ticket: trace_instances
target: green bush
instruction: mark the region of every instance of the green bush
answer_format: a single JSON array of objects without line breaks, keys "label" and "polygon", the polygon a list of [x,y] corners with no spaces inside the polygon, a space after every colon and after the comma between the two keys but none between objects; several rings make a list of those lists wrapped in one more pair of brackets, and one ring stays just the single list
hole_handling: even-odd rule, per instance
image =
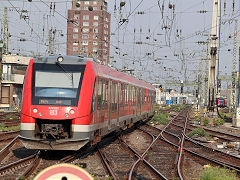
[{"label": "green bush", "polygon": [[20,125],[16,126],[11,126],[7,127],[3,124],[0,124],[0,131],[19,131],[20,129]]},{"label": "green bush", "polygon": [[225,121],[222,119],[219,118],[214,120],[214,125],[223,125]]},{"label": "green bush", "polygon": [[238,180],[238,177],[237,179],[236,173],[228,169],[216,167],[210,167],[206,169],[201,173],[201,174],[199,179],[202,180]]},{"label": "green bush", "polygon": [[206,118],[203,120],[204,126],[207,126],[209,123],[210,122],[209,119]]},{"label": "green bush", "polygon": [[200,122],[201,118],[201,116],[198,116],[192,121],[196,121]]},{"label": "green bush", "polygon": [[19,119],[19,117],[15,115],[6,115],[4,119],[6,120],[13,119]]},{"label": "green bush", "polygon": [[197,128],[188,133],[187,136],[192,137],[209,137],[209,134],[207,133],[206,132],[203,128],[199,127],[201,128]]},{"label": "green bush", "polygon": [[160,124],[166,125],[166,123],[167,125],[169,121],[168,118],[170,115],[168,114],[160,113],[156,113],[153,118],[152,121],[157,122]]}]

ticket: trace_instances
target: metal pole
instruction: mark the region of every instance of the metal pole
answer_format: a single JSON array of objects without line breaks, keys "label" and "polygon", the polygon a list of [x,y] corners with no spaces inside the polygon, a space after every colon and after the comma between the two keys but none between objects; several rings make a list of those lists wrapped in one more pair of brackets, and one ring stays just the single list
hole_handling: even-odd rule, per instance
[{"label": "metal pole", "polygon": [[219,28],[218,30],[219,22],[219,18],[218,13],[219,15],[220,5],[219,0],[213,0],[213,10],[212,23],[211,42],[211,48],[210,53],[211,57],[210,64],[209,83],[209,94],[208,111],[210,112],[214,112],[216,104],[215,100],[216,94],[216,67],[218,63],[217,62],[217,57],[218,40],[218,36]]}]

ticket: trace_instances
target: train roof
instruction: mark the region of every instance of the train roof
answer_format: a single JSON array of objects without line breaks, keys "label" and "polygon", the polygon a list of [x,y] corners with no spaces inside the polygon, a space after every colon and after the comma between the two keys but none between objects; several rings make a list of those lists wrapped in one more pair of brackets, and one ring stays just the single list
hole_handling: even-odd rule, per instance
[{"label": "train roof", "polygon": [[57,56],[53,55],[55,56],[49,56],[34,58],[34,63],[38,63],[55,64],[58,60],[58,58],[63,58],[62,62],[60,63],[63,64],[71,64],[86,65],[87,61],[92,60],[93,62],[93,59],[92,58],[88,58],[81,56],[60,56],[62,55]]}]

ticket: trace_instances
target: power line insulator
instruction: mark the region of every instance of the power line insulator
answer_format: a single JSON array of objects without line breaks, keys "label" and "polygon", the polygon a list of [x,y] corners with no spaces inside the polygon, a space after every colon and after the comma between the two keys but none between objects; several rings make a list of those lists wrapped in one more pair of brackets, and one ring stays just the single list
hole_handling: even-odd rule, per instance
[{"label": "power line insulator", "polygon": [[124,1],[122,2],[120,2],[120,7],[121,7],[125,6],[126,2]]},{"label": "power line insulator", "polygon": [[93,7],[91,6],[89,6],[88,9],[89,11],[93,11]]},{"label": "power line insulator", "polygon": [[80,7],[80,2],[76,2],[75,6],[76,4],[76,7]]}]

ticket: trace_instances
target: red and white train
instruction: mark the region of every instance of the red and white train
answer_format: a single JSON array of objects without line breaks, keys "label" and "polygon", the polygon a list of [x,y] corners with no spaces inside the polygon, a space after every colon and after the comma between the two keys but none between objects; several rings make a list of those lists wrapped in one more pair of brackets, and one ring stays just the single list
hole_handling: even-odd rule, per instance
[{"label": "red and white train", "polygon": [[21,125],[20,138],[26,148],[33,149],[58,150],[77,150],[89,143],[96,143],[104,136],[119,129],[128,127],[138,121],[143,120],[153,115],[154,111],[155,97],[155,89],[152,85],[133,77],[105,66],[101,65],[93,60],[88,58],[68,56],[48,56],[34,59],[30,61],[25,78],[23,93],[23,101],[21,115]]}]

